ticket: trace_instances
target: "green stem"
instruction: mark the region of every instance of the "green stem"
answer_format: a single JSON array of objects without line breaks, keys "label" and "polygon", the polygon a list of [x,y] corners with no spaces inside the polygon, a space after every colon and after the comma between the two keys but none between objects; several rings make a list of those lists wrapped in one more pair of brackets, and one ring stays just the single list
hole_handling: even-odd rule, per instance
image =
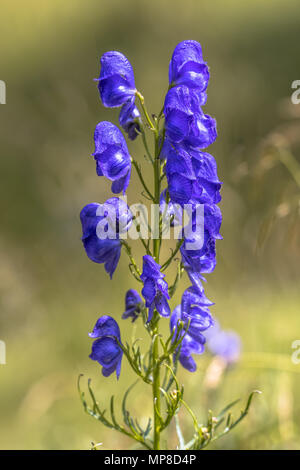
[{"label": "green stem", "polygon": [[153,196],[149,190],[146,184],[142,175],[141,169],[136,161],[132,159],[132,163],[134,166],[136,170],[142,185],[149,197],[152,201],[154,201],[154,197]]},{"label": "green stem", "polygon": [[141,272],[137,265],[135,260],[132,255],[132,251],[131,248],[125,240],[121,239],[121,242],[125,248],[129,258],[134,269],[138,277],[142,276],[141,275]]},{"label": "green stem", "polygon": [[148,158],[153,165],[153,159],[148,146],[146,137],[145,132],[144,130],[142,121],[140,119],[140,132],[142,136],[143,143],[147,154]]},{"label": "green stem", "polygon": [[[160,373],[159,352],[157,339],[154,343],[153,352],[153,398],[154,420],[154,443],[153,447],[155,451],[160,449],[160,432],[161,422],[160,423],[161,408]],[[159,147],[159,132],[157,126],[155,129],[155,158],[153,167],[154,169],[154,181],[155,191],[154,200],[155,204],[159,204],[160,194],[160,170]],[[159,238],[153,240],[153,255],[156,262],[159,263],[160,239],[160,232],[159,234]],[[154,321],[155,327],[152,334],[159,335],[159,316],[157,312],[155,312]]]},{"label": "green stem", "polygon": [[[159,348],[157,339],[159,335],[159,315],[155,310],[152,322],[153,327],[151,332],[152,338],[156,337],[154,341],[152,353],[153,379],[152,389],[153,397],[154,430],[153,447],[154,450],[160,450],[161,418],[161,402],[160,379],[160,370],[161,364],[159,361]],[[152,121],[148,113],[143,95],[137,91],[136,95],[140,102],[141,107],[150,130],[154,133],[154,149],[155,147],[154,161],[152,160],[154,175],[154,194],[151,198],[154,203],[159,207],[161,180],[161,168],[160,153],[162,145],[159,141],[160,140],[159,129],[159,119],[155,119],[155,125]],[[159,258],[161,242],[161,224],[159,218],[158,225],[158,238],[153,238],[153,257],[159,265]],[[141,174],[139,174],[141,181],[149,197],[151,193],[142,180]],[[144,143],[147,153],[150,154],[148,147],[145,144],[146,140],[144,135]],[[139,173],[139,169],[137,165],[135,165],[136,169]]]},{"label": "green stem", "polygon": [[[153,361],[154,365],[153,378],[153,383],[152,387],[153,393],[154,430],[153,450],[160,450],[160,412],[161,408],[160,391],[160,367],[158,363],[159,352],[158,349],[158,341],[156,340],[154,344],[153,351]],[[155,329],[154,334],[158,334],[158,324]]]},{"label": "green stem", "polygon": [[140,102],[141,106],[142,109],[146,119],[149,126],[152,131],[156,132],[156,129],[153,123],[150,118],[145,105],[145,101],[143,96],[140,92],[136,91],[136,95],[138,98]]},{"label": "green stem", "polygon": [[162,271],[166,270],[167,268],[170,264],[178,252],[184,241],[184,238],[183,238],[177,242],[177,245],[175,249],[172,253],[172,254],[169,258],[162,266]]}]

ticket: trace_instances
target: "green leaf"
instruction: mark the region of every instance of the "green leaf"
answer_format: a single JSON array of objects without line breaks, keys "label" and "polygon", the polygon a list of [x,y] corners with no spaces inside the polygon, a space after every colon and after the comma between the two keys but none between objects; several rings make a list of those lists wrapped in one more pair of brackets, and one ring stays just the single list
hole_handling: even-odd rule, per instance
[{"label": "green leaf", "polygon": [[128,425],[128,420],[130,415],[129,412],[126,408],[126,406],[127,398],[130,392],[135,386],[138,382],[138,378],[127,390],[124,395],[122,402],[122,410],[125,424]]},{"label": "green leaf", "polygon": [[228,405],[217,415],[217,419],[222,418],[227,412],[228,411],[239,402],[240,402],[240,398],[238,399],[237,399],[233,401]]}]

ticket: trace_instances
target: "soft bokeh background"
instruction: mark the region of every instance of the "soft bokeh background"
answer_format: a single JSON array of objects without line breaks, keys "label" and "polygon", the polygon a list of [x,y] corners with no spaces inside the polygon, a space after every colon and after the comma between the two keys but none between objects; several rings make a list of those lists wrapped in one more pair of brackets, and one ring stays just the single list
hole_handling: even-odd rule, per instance
[{"label": "soft bokeh background", "polygon": [[[80,210],[86,203],[105,200],[110,194],[110,185],[96,176],[92,156],[94,127],[101,119],[117,121],[118,111],[103,109],[93,78],[99,74],[98,59],[104,51],[116,49],[124,52],[134,66],[137,86],[145,95],[152,112],[160,110],[167,83],[167,67],[173,48],[182,39],[200,40],[211,71],[206,111],[218,119],[219,139],[210,150],[216,157],[223,186],[223,241],[218,243],[218,267],[208,278],[207,295],[217,303],[212,310],[224,327],[236,330],[242,338],[243,353],[239,363],[220,378],[216,388],[207,375],[212,360],[208,353],[198,359],[199,370],[195,375],[181,371],[180,378],[186,385],[186,397],[201,420],[210,406],[216,412],[234,398],[245,400],[250,390],[259,389],[264,393],[257,398],[249,416],[232,434],[217,443],[215,447],[237,449],[300,448],[300,366],[292,363],[292,341],[300,339],[299,246],[299,178],[296,174],[300,139],[300,105],[291,105],[291,81],[300,79],[299,58],[300,9],[298,0],[254,0],[250,2],[194,0],[151,1],[55,0],[1,2],[0,77],[7,84],[7,105],[0,105],[1,198],[0,339],[7,343],[7,364],[0,367],[0,447],[12,449],[69,449],[90,448],[90,442],[102,442],[105,449],[128,448],[132,443],[105,428],[84,413],[77,395],[76,382],[79,373],[92,378],[99,400],[106,407],[111,393],[121,397],[121,391],[135,379],[123,361],[122,377],[118,383],[114,377],[103,379],[98,366],[88,359],[91,342],[87,335],[99,314],[122,315],[125,290],[134,286],[124,253],[112,283],[102,267],[89,261],[81,245]],[[151,400],[142,386],[132,393],[131,408],[140,418],[151,412]],[[134,177],[128,193],[130,203],[139,201],[138,182]],[[130,150],[143,162],[141,143],[130,143]],[[122,337],[130,339],[132,324],[122,322]],[[181,413],[180,417],[186,430],[190,419]],[[172,429],[168,445],[177,445]],[[180,290],[188,284],[183,279]]]}]

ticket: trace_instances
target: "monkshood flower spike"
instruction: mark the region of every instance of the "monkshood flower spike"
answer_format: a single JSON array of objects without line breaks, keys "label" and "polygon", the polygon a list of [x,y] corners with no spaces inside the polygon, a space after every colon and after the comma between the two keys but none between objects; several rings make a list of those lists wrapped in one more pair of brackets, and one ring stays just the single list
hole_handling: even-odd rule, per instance
[{"label": "monkshood flower spike", "polygon": [[[199,42],[187,39],[176,46],[169,64],[169,83],[160,113],[149,113],[143,94],[136,87],[132,65],[122,53],[115,51],[105,52],[100,59],[101,67],[98,85],[101,101],[105,107],[120,108],[119,127],[108,121],[98,122],[94,133],[96,170],[101,179],[95,179],[95,184],[101,185],[105,179],[110,180],[112,194],[122,193],[121,197],[110,197],[103,203],[88,203],[80,213],[83,246],[89,259],[104,266],[111,279],[119,263],[122,250],[128,257],[130,274],[139,285],[139,291],[132,288],[123,292],[125,276],[113,296],[124,298],[125,307],[114,318],[101,313],[90,336],[93,340],[90,358],[101,366],[103,377],[120,378],[122,358],[125,376],[129,367],[138,380],[125,391],[121,406],[123,423],[116,416],[113,395],[110,401],[109,412],[102,407],[101,400],[97,399],[88,379],[88,400],[78,384],[81,401],[86,412],[105,426],[133,439],[140,448],[161,450],[161,433],[165,432],[163,443],[168,441],[167,429],[175,418],[178,437],[177,450],[200,450],[227,433],[247,415],[255,391],[251,393],[241,414],[234,420],[230,411],[236,401],[227,406],[218,414],[208,413],[207,421],[201,424],[183,398],[183,386],[176,377],[179,364],[189,373],[197,371],[197,362],[207,349],[229,365],[236,361],[240,352],[240,340],[234,332],[222,330],[214,320],[211,310],[213,302],[207,298],[204,289],[205,275],[213,272],[216,266],[216,246],[221,237],[222,214],[218,204],[221,200],[221,185],[214,156],[206,150],[217,138],[216,120],[203,111],[207,98],[207,89],[210,75]],[[143,394],[143,399],[152,401],[153,413],[145,422],[144,407],[140,416],[145,425],[141,425],[138,418],[132,416],[128,406],[130,391],[140,381],[148,387],[149,396]],[[135,170],[141,186],[141,196],[151,203],[154,216],[151,225],[147,219],[147,207],[142,204],[138,195],[130,208],[125,194],[130,181],[132,165]],[[122,131],[133,141],[140,135],[145,150],[143,159],[137,160],[130,154]],[[182,407],[192,418],[192,435],[183,436],[178,414]],[[172,304],[184,272],[189,283],[182,294],[180,305]],[[174,235],[175,242],[170,254],[164,247],[165,235],[168,231]],[[115,318],[132,321],[127,324],[127,335],[132,340],[126,341]],[[135,339],[135,327],[140,321],[146,334],[142,339]],[[144,253],[140,260],[135,259],[133,244],[140,243]],[[145,176],[144,165],[148,165],[153,175],[152,185]],[[175,277],[166,273],[174,267]],[[168,328],[160,328],[165,321]]]}]

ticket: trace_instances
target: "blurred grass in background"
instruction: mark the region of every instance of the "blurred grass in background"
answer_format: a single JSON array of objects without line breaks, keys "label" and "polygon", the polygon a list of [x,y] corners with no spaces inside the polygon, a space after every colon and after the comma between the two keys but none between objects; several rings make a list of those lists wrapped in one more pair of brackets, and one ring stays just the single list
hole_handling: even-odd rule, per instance
[{"label": "blurred grass in background", "polygon": [[[92,156],[94,126],[101,120],[111,120],[117,124],[117,111],[103,109],[93,80],[99,73],[99,57],[107,50],[121,50],[134,66],[137,87],[142,91],[152,112],[159,111],[167,86],[168,63],[174,46],[183,39],[199,40],[212,71],[206,112],[217,117],[219,138],[210,150],[218,161],[220,179],[224,181],[222,209],[224,220],[222,227],[223,241],[218,244],[218,267],[208,278],[207,296],[216,302],[213,312],[224,327],[235,329],[242,337],[243,353],[240,363],[220,379],[217,390],[209,386],[208,374],[212,367],[208,353],[198,359],[199,372],[192,374],[181,371],[179,377],[186,384],[186,397],[203,420],[209,406],[216,412],[238,396],[244,399],[253,388],[262,390],[246,420],[231,435],[216,444],[223,448],[300,448],[300,367],[291,362],[291,342],[300,338],[299,250],[299,188],[283,161],[286,153],[299,160],[300,134],[300,107],[290,103],[291,82],[299,78],[299,2],[291,0],[218,1],[176,0],[163,2],[51,0],[1,3],[0,78],[7,84],[7,104],[0,107],[1,194],[0,339],[7,343],[7,365],[0,367],[0,448],[76,449],[89,447],[91,441],[102,442],[106,449],[127,448],[131,443],[84,415],[76,390],[76,382],[79,372],[91,377],[101,403],[107,404],[111,392],[119,395],[134,378],[123,360],[123,372],[118,385],[115,378],[103,379],[98,366],[88,359],[91,342],[87,335],[99,315],[110,314],[119,318],[123,310],[124,294],[129,287],[136,287],[130,277],[124,253],[112,283],[101,267],[89,261],[81,245],[80,209],[88,202],[103,202],[110,194],[110,184],[97,177]],[[153,411],[142,386],[132,393],[132,409],[140,418]],[[137,181],[134,175],[128,193],[129,203],[138,202]],[[143,163],[142,146],[138,141],[128,145]],[[122,322],[122,338],[131,338],[132,324]],[[179,294],[188,282],[184,279],[174,302],[179,302]],[[186,428],[190,419],[179,415]],[[170,435],[170,444],[176,446],[175,436]]]}]

